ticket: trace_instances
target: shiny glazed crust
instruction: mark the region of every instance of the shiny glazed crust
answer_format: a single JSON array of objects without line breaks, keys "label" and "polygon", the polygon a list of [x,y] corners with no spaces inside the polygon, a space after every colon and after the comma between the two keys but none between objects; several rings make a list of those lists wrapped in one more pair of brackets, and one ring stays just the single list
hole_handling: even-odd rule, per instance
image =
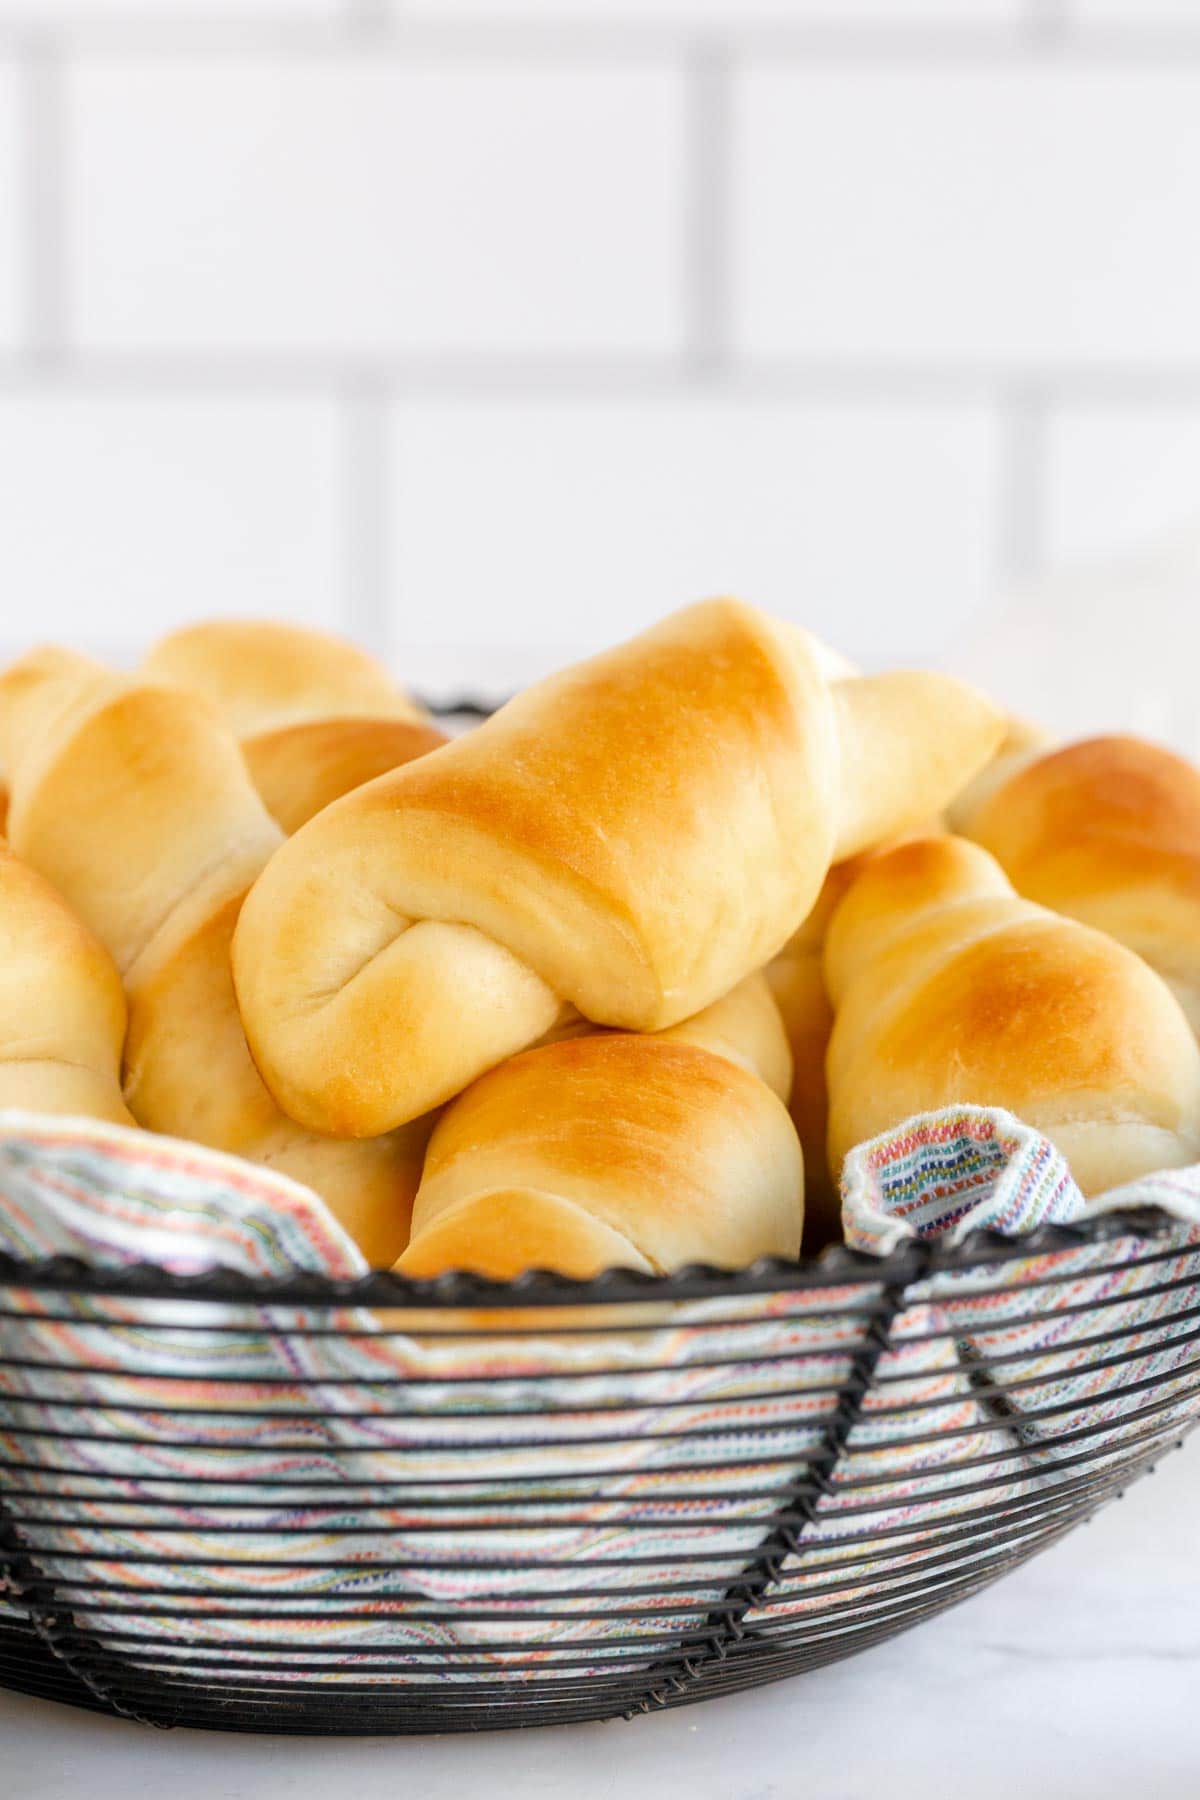
[{"label": "shiny glazed crust", "polygon": [[525,1052],[485,1075],[446,1109],[433,1135],[414,1211],[412,1242],[397,1266],[416,1276],[462,1267],[503,1278],[537,1265],[584,1277],[616,1264],[660,1273],[697,1260],[735,1268],[766,1254],[797,1255],[803,1219],[803,1162],[793,1126],[780,1099],[752,1072],[693,1043],[600,1032]]},{"label": "shiny glazed crust", "polygon": [[1016,896],[999,866],[986,852],[962,839],[943,837],[912,841],[868,859],[835,914],[827,937],[824,968],[836,1018],[828,1054],[830,1162],[836,1170],[852,1146],[916,1112],[962,1102],[1010,1108],[1062,1148],[1083,1191],[1090,1194],[1150,1170],[1185,1164],[1200,1157],[1200,1050],[1170,990],[1142,960],[1109,937]]},{"label": "shiny glazed crust", "polygon": [[246,901],[235,938],[233,967],[254,1057],[281,1106],[316,1129],[356,1135],[383,1131],[452,1097],[482,1072],[539,1040],[574,1009],[601,1025],[658,1031],[709,1005],[778,951],[815,900],[832,857],[857,851],[937,811],[994,749],[1002,723],[987,701],[948,677],[908,674],[830,681],[811,638],[733,601],[691,607],[626,645],[527,690],[476,731],[347,795],[301,829],[273,858]]},{"label": "shiny glazed crust", "polygon": [[1077,742],[1037,759],[1001,786],[975,814],[968,832],[1000,861],[1018,892],[1104,931],[1137,952],[1170,984],[1198,1034],[1200,1030],[1200,770],[1175,754],[1138,738],[1116,735]]}]

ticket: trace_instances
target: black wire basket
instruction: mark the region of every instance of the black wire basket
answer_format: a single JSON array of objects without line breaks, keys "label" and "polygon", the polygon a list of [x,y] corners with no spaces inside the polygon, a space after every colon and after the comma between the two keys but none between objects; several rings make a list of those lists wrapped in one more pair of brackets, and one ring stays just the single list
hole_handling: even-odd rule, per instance
[{"label": "black wire basket", "polygon": [[[766,1683],[851,1655],[959,1602],[1072,1529],[1184,1438],[1200,1408],[1200,1235],[1163,1210],[1139,1207],[1015,1239],[980,1231],[959,1245],[916,1241],[884,1258],[835,1247],[813,1260],[763,1263],[737,1274],[698,1267],[662,1279],[616,1270],[585,1284],[538,1271],[504,1286],[471,1277],[255,1278],[230,1270],[191,1276],[0,1254],[0,1686],[159,1726],[339,1735],[474,1730],[636,1715]],[[466,697],[436,708],[444,716],[483,717],[490,708]]]},{"label": "black wire basket", "polygon": [[981,1232],[958,1247],[918,1241],[883,1259],[837,1247],[808,1262],[768,1262],[736,1275],[700,1268],[664,1279],[614,1271],[585,1285],[539,1272],[502,1287],[471,1277],[271,1280],[0,1260],[0,1684],[150,1724],[296,1733],[404,1733],[494,1728],[635,1715],[769,1682],[851,1655],[959,1602],[1070,1530],[1183,1439],[1200,1407],[1200,1248],[1168,1214],[1139,1208],[1013,1240]]}]

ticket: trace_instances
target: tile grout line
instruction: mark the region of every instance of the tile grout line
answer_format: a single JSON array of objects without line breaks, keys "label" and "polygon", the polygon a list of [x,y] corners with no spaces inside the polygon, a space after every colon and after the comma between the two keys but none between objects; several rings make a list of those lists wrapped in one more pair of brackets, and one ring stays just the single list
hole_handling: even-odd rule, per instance
[{"label": "tile grout line", "polygon": [[[327,57],[360,54],[366,42],[380,55],[459,61],[585,62],[593,66],[685,60],[695,50],[697,23],[640,17],[634,6],[604,18],[443,19],[414,16],[384,0],[344,0],[332,18],[289,17],[251,8],[208,19],[199,11],[166,20],[119,11],[108,19],[68,8],[57,13],[52,31],[58,42],[81,56],[137,56],[172,59],[291,54]],[[724,53],[808,66],[1028,64],[1049,49],[1082,64],[1170,67],[1200,60],[1200,22],[1098,26],[1077,21],[1069,0],[1022,0],[1011,22],[902,24],[831,21],[787,21],[750,11],[718,28]],[[25,7],[0,0],[0,48],[19,55],[32,30]]]},{"label": "tile grout line", "polygon": [[[250,56],[261,54],[354,55],[367,37],[390,55],[472,60],[628,63],[684,59],[695,46],[698,22],[645,19],[633,13],[603,18],[444,19],[413,17],[381,0],[347,0],[332,18],[232,12],[207,21],[200,12],[164,20],[118,12],[108,19],[68,10],[55,16],[55,36],[83,56],[140,55],[156,58]],[[992,60],[1024,62],[1037,55],[1047,39],[1060,40],[1083,58],[1125,56],[1159,60],[1200,53],[1200,31],[1191,26],[1070,29],[1067,9],[1053,0],[1026,0],[1013,23],[904,25],[828,22],[794,22],[750,14],[715,27],[731,53],[802,63],[860,65]],[[19,46],[29,35],[28,15],[0,1],[0,44]]]},{"label": "tile grout line", "polygon": [[390,649],[388,538],[389,513],[388,482],[389,389],[385,380],[362,375],[351,378],[342,388],[342,412],[344,437],[345,585],[341,622],[348,635],[385,660]]},{"label": "tile grout line", "polygon": [[23,159],[22,234],[24,333],[29,358],[35,370],[43,370],[63,361],[68,339],[64,158],[65,114],[62,58],[54,38],[40,34],[28,34],[22,49],[21,64],[23,103]]},{"label": "tile grout line", "polygon": [[731,135],[732,63],[727,46],[702,39],[691,48],[684,63],[684,172],[683,249],[684,348],[688,375],[705,378],[723,370],[729,356],[732,261],[731,223],[732,201]]},{"label": "tile grout line", "polygon": [[[677,399],[698,387],[688,357],[627,354],[409,353],[365,357],[324,350],[279,354],[264,350],[195,349],[108,353],[59,345],[53,360],[42,364],[26,351],[0,354],[0,393],[43,391],[159,396],[198,389],[242,394],[342,394],[378,390],[404,398],[561,399],[564,403],[605,398]],[[830,361],[818,358],[726,356],[708,368],[704,391],[718,390],[732,400],[762,403],[859,402],[965,405],[1020,391],[1035,391],[1047,405],[1159,408],[1169,413],[1200,408],[1200,364],[1179,363],[1146,368],[1114,361],[1084,366],[858,360]]]},{"label": "tile grout line", "polygon": [[999,403],[1000,447],[996,509],[995,584],[999,590],[1020,584],[1036,574],[1044,564],[1047,549],[1046,512],[1049,487],[1049,399],[1044,389],[1036,383],[1019,383],[1001,394]]}]

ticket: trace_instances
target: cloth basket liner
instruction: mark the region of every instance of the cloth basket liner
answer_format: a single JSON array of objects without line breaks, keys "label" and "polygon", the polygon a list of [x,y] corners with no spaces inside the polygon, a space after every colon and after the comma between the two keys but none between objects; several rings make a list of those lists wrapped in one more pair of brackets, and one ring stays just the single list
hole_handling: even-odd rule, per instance
[{"label": "cloth basket liner", "polygon": [[[987,1547],[954,1548],[938,1530],[961,1513],[964,1492],[987,1459],[988,1509],[1016,1548],[1054,1530],[1045,1523],[1046,1491],[1061,1487],[1065,1530],[1073,1469],[1083,1453],[1091,1473],[1137,1454],[1151,1454],[1179,1435],[1200,1408],[1200,1358],[1196,1313],[1200,1273],[1200,1167],[1149,1177],[1087,1202],[1049,1141],[1003,1110],[961,1107],[921,1116],[855,1149],[843,1173],[843,1223],[847,1244],[885,1257],[917,1239],[940,1239],[952,1247],[983,1228],[1011,1237],[1125,1207],[1160,1205],[1176,1222],[1160,1258],[1147,1264],[1144,1243],[1121,1238],[965,1270],[941,1270],[907,1288],[830,1486],[795,1549],[744,1624],[766,1632],[843,1599],[854,1616],[847,1631],[869,1631],[903,1582],[952,1583],[969,1593],[975,1561],[984,1581]],[[1120,1334],[1120,1362],[1095,1338]],[[1037,1493],[1042,1523],[1025,1520]]]},{"label": "cloth basket liner", "polygon": [[[1047,1141],[1003,1112],[963,1108],[918,1119],[854,1152],[843,1180],[847,1242],[882,1256],[916,1238],[956,1239],[985,1224],[1015,1235],[1107,1206],[1158,1203],[1178,1221],[1168,1260],[1128,1270],[1129,1245],[1102,1242],[989,1270],[935,1271],[897,1296],[881,1281],[590,1308],[588,1333],[522,1335],[519,1310],[480,1332],[480,1314],[82,1295],[9,1288],[0,1322],[0,1356],[49,1367],[0,1369],[0,1485],[19,1480],[39,1522],[21,1525],[21,1547],[92,1636],[121,1655],[180,1629],[162,1594],[186,1592],[188,1659],[170,1664],[180,1680],[255,1657],[258,1642],[285,1643],[293,1680],[332,1682],[486,1681],[647,1668],[687,1643],[754,1564],[787,1497],[815,1476],[824,1490],[772,1583],[755,1591],[743,1625],[764,1632],[830,1598],[830,1580],[862,1609],[853,1556],[869,1557],[881,1608],[907,1568],[924,1568],[966,1462],[991,1455],[1019,1531],[1021,1498],[1055,1480],[1065,1418],[1107,1456],[1178,1431],[1197,1405],[1191,1307],[1200,1270],[1200,1169],[1159,1176],[1086,1204]],[[315,1195],[275,1173],[195,1146],[112,1125],[0,1113],[0,1251],[29,1262],[64,1254],[107,1269],[149,1262],[180,1275],[222,1267],[252,1277],[316,1274],[351,1280],[368,1274],[362,1256]],[[829,1393],[866,1367],[874,1378],[829,1476]],[[1127,1361],[1097,1370],[1085,1301],[1126,1332]],[[1141,1418],[1147,1375],[1169,1382],[1170,1407]],[[632,1553],[646,1560],[633,1619],[626,1569],[605,1562]],[[714,1428],[738,1477],[703,1467]],[[363,1484],[387,1481],[388,1505],[362,1506]],[[964,1568],[942,1558],[932,1579],[964,1579]],[[0,1610],[26,1614],[11,1577]],[[892,1309],[882,1348],[870,1314]],[[1026,1275],[1040,1285],[995,1301]],[[287,1478],[285,1507],[264,1484]],[[541,1594],[555,1619],[528,1616]],[[230,1586],[262,1597],[223,1600]]]}]

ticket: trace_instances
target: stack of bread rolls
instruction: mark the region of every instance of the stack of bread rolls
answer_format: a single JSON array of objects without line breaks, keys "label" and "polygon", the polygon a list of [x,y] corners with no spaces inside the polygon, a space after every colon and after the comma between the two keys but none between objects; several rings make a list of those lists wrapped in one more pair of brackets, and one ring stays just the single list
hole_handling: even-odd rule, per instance
[{"label": "stack of bread rolls", "polygon": [[279,1111],[247,1050],[233,987],[230,944],[242,898],[283,840],[256,790],[236,739],[216,708],[203,695],[137,676],[118,675],[68,650],[48,649],[22,658],[0,676],[0,752],[10,785],[9,839],[15,853],[48,880],[112,958],[123,982],[129,1012],[124,1054],[125,1102],[139,1125],[260,1160],[315,1188],[370,1257],[390,1261],[405,1247],[427,1133],[424,1123],[361,1143],[312,1132]]},{"label": "stack of bread rolls", "polygon": [[476,730],[449,741],[381,666],[352,646],[300,627],[216,621],[168,637],[128,676],[56,647],[29,653],[0,674],[0,757],[10,846],[0,858],[0,1107],[80,1114],[196,1140],[284,1170],[319,1192],[372,1262],[423,1277],[462,1267],[505,1279],[538,1265],[585,1278],[612,1264],[659,1274],[697,1260],[727,1267],[818,1248],[838,1234],[838,1174],[853,1145],[916,1112],[957,1102],[1009,1107],[1053,1139],[1087,1193],[1200,1156],[1200,774],[1167,753],[1125,738],[1060,749],[950,675],[904,671],[864,676],[799,628],[731,600],[691,606],[626,644],[529,688]]}]

